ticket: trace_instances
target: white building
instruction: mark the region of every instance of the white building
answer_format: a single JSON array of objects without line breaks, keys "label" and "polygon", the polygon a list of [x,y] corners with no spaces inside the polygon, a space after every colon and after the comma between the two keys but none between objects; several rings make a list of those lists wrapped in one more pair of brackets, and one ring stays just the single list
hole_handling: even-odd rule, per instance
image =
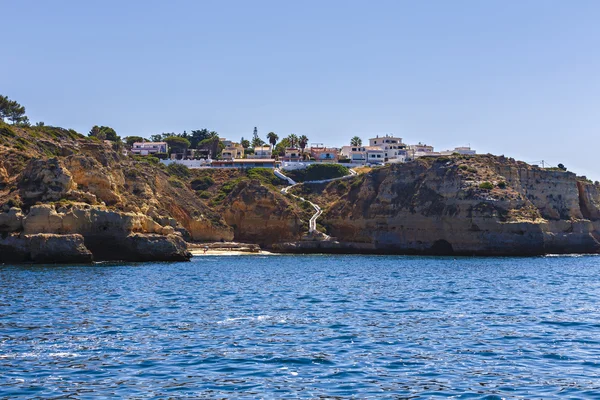
[{"label": "white building", "polygon": [[376,146],[380,148],[384,151],[384,161],[397,162],[404,162],[407,157],[406,144],[403,143],[402,138],[391,135],[386,135],[381,137],[377,136],[374,138],[369,139],[369,146],[371,147]]},{"label": "white building", "polygon": [[285,154],[282,159],[282,161],[289,162],[297,162],[302,160],[302,154],[300,149],[295,147],[290,147],[292,148],[286,148],[285,150]]},{"label": "white building", "polygon": [[340,156],[344,156],[345,158],[349,159],[351,163],[359,163],[364,164],[367,160],[365,147],[361,146],[343,146],[340,150]]},{"label": "white building", "polygon": [[418,144],[414,145],[409,145],[407,149],[407,158],[412,160],[420,157],[427,156],[439,156],[442,154],[439,152],[435,152],[433,146],[427,145],[419,142]]},{"label": "white building", "polygon": [[367,163],[383,163],[385,160],[385,151],[381,148],[378,146],[364,146],[366,158]]},{"label": "white building", "polygon": [[248,159],[271,159],[272,157],[272,153],[271,146],[266,145],[268,146],[258,146],[254,148],[254,154],[250,155],[246,155]]},{"label": "white building", "polygon": [[475,155],[476,151],[470,148],[472,147],[468,146],[464,146],[462,147],[457,147],[456,146],[454,150],[448,150],[440,152],[441,155],[451,155],[457,153],[461,155]]},{"label": "white building", "polygon": [[312,146],[309,151],[311,157],[315,159],[315,161],[320,162],[332,162],[337,163],[339,159],[339,149],[335,148],[330,148],[318,146]]},{"label": "white building", "polygon": [[132,154],[139,155],[147,155],[159,153],[168,153],[168,144],[165,142],[134,142],[131,151]]}]

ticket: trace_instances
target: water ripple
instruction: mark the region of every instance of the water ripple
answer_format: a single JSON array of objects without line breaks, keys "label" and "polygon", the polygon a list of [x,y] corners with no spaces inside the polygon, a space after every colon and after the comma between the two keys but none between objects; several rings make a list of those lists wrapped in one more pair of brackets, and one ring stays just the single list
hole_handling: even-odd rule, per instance
[{"label": "water ripple", "polygon": [[600,391],[600,346],[599,257],[463,258],[356,256],[291,256],[255,258],[241,257],[200,257],[190,263],[98,264],[91,266],[0,266],[0,398],[170,397],[211,398],[541,398],[558,397],[597,398]]}]

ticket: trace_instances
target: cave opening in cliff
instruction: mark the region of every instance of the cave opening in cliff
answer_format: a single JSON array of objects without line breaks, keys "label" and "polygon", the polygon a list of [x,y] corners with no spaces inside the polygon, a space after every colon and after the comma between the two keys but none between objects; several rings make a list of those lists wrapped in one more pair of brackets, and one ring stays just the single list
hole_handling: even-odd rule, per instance
[{"label": "cave opening in cliff", "polygon": [[430,252],[435,255],[453,255],[454,253],[453,247],[450,242],[442,239],[434,242],[431,248],[430,247]]}]

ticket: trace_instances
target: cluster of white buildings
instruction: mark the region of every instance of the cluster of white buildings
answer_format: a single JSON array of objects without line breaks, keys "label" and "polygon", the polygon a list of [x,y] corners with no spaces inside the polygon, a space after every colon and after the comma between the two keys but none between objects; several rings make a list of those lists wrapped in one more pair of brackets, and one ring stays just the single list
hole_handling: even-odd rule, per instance
[{"label": "cluster of white buildings", "polygon": [[[246,154],[244,147],[239,143],[222,138],[220,140],[224,148],[218,160],[204,159],[199,160],[191,154],[185,154],[184,160],[176,160],[174,155],[164,163],[176,162],[193,167],[224,167],[231,168],[272,167],[282,166],[293,168],[295,164],[300,163],[304,165],[313,162],[324,162],[357,165],[374,165],[390,163],[404,163],[418,158],[427,156],[431,157],[449,155],[457,153],[463,155],[475,155],[476,151],[468,147],[457,147],[451,150],[441,151],[435,151],[433,146],[421,143],[410,145],[405,144],[402,138],[387,134],[383,136],[378,135],[369,139],[369,144],[356,146],[348,145],[337,148],[316,145],[303,149],[295,147],[285,149],[285,154],[275,159],[271,146],[267,145],[255,147],[252,154]],[[168,144],[163,142],[137,142],[132,145],[131,153],[141,155],[149,155],[168,152]],[[189,153],[196,150],[188,150]]]},{"label": "cluster of white buildings", "polygon": [[370,138],[368,146],[343,146],[340,150],[340,156],[348,160],[352,163],[366,164],[401,163],[409,161],[425,156],[435,156],[450,155],[456,153],[463,155],[473,155],[477,153],[469,147],[456,147],[455,149],[438,152],[434,151],[434,147],[426,144],[420,143],[413,145],[408,145],[403,142],[402,138],[391,135],[378,136]]}]

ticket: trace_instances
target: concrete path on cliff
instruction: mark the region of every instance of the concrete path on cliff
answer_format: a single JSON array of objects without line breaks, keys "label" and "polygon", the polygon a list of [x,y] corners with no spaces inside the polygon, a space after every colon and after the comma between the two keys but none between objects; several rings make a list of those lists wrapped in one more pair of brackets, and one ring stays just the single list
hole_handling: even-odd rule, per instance
[{"label": "concrete path on cliff", "polygon": [[[284,174],[281,170],[276,168],[274,171],[275,175],[280,178],[287,181],[290,185],[282,189],[281,192],[284,194],[289,194],[295,198],[302,201],[306,201],[314,208],[315,212],[309,221],[309,233],[312,234],[316,232],[322,235],[325,240],[329,240],[330,236],[323,232],[318,231],[316,221],[321,216],[322,212],[321,208],[316,204],[299,196],[297,196],[289,192],[290,189],[300,184],[296,182]],[[347,179],[357,175],[357,172],[352,169],[349,169],[350,174],[341,177],[323,180],[311,181],[306,181],[301,183],[326,183],[334,181]]]}]

